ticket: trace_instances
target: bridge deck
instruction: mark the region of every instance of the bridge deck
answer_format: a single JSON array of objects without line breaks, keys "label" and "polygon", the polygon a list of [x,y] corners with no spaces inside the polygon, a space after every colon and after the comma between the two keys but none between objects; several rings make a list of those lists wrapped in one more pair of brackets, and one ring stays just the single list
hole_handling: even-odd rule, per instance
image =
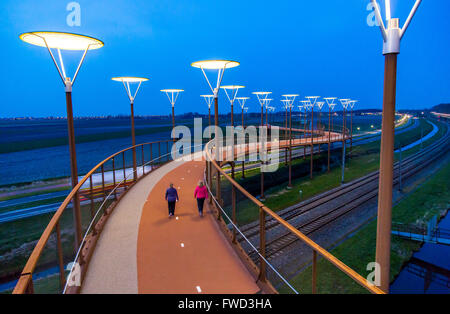
[{"label": "bridge deck", "polygon": [[[204,162],[195,161],[181,162],[176,161],[168,164],[156,170],[140,181],[122,198],[109,219],[99,239],[82,286],[81,293],[257,293],[259,289],[254,280],[222,234],[209,211],[205,208],[205,217],[199,218],[193,193],[196,183],[203,177]],[[171,181],[178,190],[180,200],[177,204],[174,218],[169,219],[167,205],[163,194]]]}]

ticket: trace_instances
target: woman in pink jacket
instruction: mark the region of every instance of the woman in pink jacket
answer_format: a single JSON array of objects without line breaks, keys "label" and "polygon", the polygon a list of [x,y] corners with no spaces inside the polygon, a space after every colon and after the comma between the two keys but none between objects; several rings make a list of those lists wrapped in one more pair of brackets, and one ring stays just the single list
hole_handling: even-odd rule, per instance
[{"label": "woman in pink jacket", "polygon": [[203,217],[203,208],[205,199],[209,198],[208,197],[208,193],[207,189],[202,180],[200,180],[197,187],[196,187],[194,192],[194,196],[197,200],[198,209],[200,217]]}]

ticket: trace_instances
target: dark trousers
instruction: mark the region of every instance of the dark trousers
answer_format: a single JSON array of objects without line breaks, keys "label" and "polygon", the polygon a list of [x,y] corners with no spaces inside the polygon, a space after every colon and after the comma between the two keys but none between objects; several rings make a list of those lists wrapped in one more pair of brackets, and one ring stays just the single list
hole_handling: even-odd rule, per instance
[{"label": "dark trousers", "polygon": [[197,202],[198,208],[199,213],[203,213],[203,207],[205,199],[206,198],[197,198]]},{"label": "dark trousers", "polygon": [[169,215],[171,214],[174,215],[176,201],[168,201],[168,205]]}]

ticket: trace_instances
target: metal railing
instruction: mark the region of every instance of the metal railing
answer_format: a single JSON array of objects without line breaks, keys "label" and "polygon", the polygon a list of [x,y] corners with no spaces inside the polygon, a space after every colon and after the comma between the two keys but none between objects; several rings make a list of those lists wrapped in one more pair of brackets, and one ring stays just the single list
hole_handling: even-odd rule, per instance
[{"label": "metal railing", "polygon": [[[38,241],[21,273],[13,292],[15,294],[34,293],[33,275],[37,269],[39,261],[46,247],[51,239],[55,241],[56,256],[59,273],[59,281],[60,291],[66,291],[66,276],[65,261],[75,260],[82,267],[81,275],[85,275],[87,265],[97,238],[109,215],[123,195],[140,179],[171,160],[171,152],[173,139],[165,140],[139,144],[122,150],[108,157],[98,164],[87,173],[72,190],[54,214]],[[87,221],[85,235],[79,247],[70,247],[64,246],[62,235],[62,217],[77,194],[79,194],[82,204],[81,213],[90,215],[90,219],[84,219],[81,221]],[[133,163],[133,153],[137,158],[136,168]],[[57,239],[52,238],[54,232]],[[101,202],[96,211],[96,205]],[[52,264],[52,262],[45,262],[45,264]]]},{"label": "metal railing", "polygon": [[[98,164],[86,174],[72,190],[54,214],[42,234],[26,263],[21,273],[13,292],[15,294],[34,293],[33,275],[39,269],[38,264],[49,242],[54,242],[56,253],[56,262],[58,270],[60,291],[66,292],[67,290],[65,262],[74,260],[81,266],[81,281],[86,273],[88,263],[99,235],[109,215],[125,193],[140,179],[165,163],[171,161],[170,152],[174,139],[159,141],[139,144],[122,150],[108,157]],[[85,222],[84,235],[80,246],[70,248],[63,242],[62,233],[67,234],[62,225],[62,218],[77,194],[82,202],[82,214],[89,215],[91,219],[81,219]],[[326,139],[323,143],[343,140],[342,134],[317,130],[312,131],[291,128],[293,133],[316,134],[327,137],[330,133],[332,137]],[[296,137],[291,134],[292,147],[317,144],[317,139],[312,143],[307,141],[295,143]],[[135,166],[133,162],[133,158],[137,160]],[[45,265],[54,263],[46,261]],[[345,133],[348,140],[348,129]],[[212,167],[207,165],[208,169]]]},{"label": "metal railing", "polygon": [[[236,191],[240,193],[249,201],[259,209],[259,251],[255,246],[251,245],[253,250],[257,250],[259,256],[258,277],[258,281],[264,283],[268,282],[266,271],[266,267],[268,263],[266,256],[266,215],[270,216],[305,244],[312,249],[313,254],[312,263],[312,293],[317,293],[317,277],[318,269],[317,265],[318,255],[328,261],[354,281],[370,292],[376,294],[384,294],[382,290],[373,285],[369,284],[367,280],[330,253],[283,219],[263,203],[242,187],[233,177],[234,169],[231,176],[221,168],[226,162],[217,162],[213,151],[215,142],[212,140],[205,146],[206,158],[206,179],[207,185],[214,200],[212,204],[215,209],[217,215],[217,219],[223,221],[222,216],[223,210],[222,205],[223,201],[222,199],[221,182],[223,177],[231,186],[231,198],[232,210],[231,217],[225,217],[230,221],[233,230],[230,235],[232,243],[236,244],[236,233],[242,233],[237,226],[236,213]],[[273,267],[269,265],[292,291],[297,292]],[[251,154],[250,146],[245,150],[245,154]],[[245,260],[250,263],[250,257]]]}]

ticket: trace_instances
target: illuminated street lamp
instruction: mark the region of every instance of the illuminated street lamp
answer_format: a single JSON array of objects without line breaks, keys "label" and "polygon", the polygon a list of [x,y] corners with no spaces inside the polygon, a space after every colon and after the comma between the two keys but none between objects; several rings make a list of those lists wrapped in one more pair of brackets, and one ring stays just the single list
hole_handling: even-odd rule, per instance
[{"label": "illuminated street lamp", "polygon": [[392,207],[393,170],[394,152],[394,130],[396,87],[397,55],[400,51],[400,42],[404,35],[422,0],[416,0],[414,5],[403,27],[399,26],[399,18],[391,18],[391,11],[390,0],[385,0],[387,28],[385,28],[379,7],[376,0],[371,0],[372,5],[382,34],[383,42],[383,53],[385,56],[385,65],[384,88],[381,142],[380,159],[378,205],[376,261],[380,267],[380,284],[383,291],[388,292],[390,279],[389,275],[390,271],[391,229]]},{"label": "illuminated street lamp", "polygon": [[246,107],[245,106],[246,101],[250,98],[248,97],[238,97],[235,99],[237,99],[239,103],[241,108],[242,118],[242,127],[243,131],[245,129],[244,118],[244,111]]},{"label": "illuminated street lamp", "polygon": [[346,108],[348,107],[348,103],[351,99],[339,99],[343,108],[343,120],[342,139],[342,159],[341,178],[341,184],[343,184],[344,183],[345,167],[346,145],[347,140],[346,135]]},{"label": "illuminated street lamp", "polygon": [[351,110],[350,133],[350,157],[352,157],[352,151],[353,127],[353,111],[355,104],[359,101],[355,100],[352,100],[348,102],[349,106]]},{"label": "illuminated street lamp", "polygon": [[266,126],[269,127],[268,120],[268,112],[269,112],[271,107],[270,106],[270,102],[274,99],[269,99],[269,98],[264,100],[266,112]]},{"label": "illuminated street lamp", "polygon": [[286,105],[289,109],[289,176],[287,189],[291,189],[292,187],[292,110],[295,99],[300,95],[296,94],[285,94],[281,96],[284,97]]},{"label": "illuminated street lamp", "polygon": [[[245,107],[245,104],[249,97],[239,97],[235,98],[237,99],[239,103],[241,108],[242,118],[242,131],[244,132],[245,127],[244,118],[244,111],[247,112],[248,108],[249,107]],[[242,161],[242,178],[245,178],[245,156]]]},{"label": "illuminated street lamp", "polygon": [[[262,128],[264,125],[263,114],[264,116],[264,108],[266,100],[268,96],[272,92],[260,91],[258,92],[254,92],[252,93],[256,95],[259,102],[261,106],[261,132],[263,132]],[[264,191],[264,173],[262,170],[264,162],[265,161],[261,160],[261,171],[260,169],[261,177],[261,193],[260,198],[262,201],[265,200]],[[261,146],[261,151],[263,151],[263,149]],[[260,142],[263,143],[263,141]]]},{"label": "illuminated street lamp", "polygon": [[302,106],[305,112],[304,121],[303,133],[304,143],[303,148],[304,146],[303,159],[306,159],[306,146],[307,130],[309,129],[307,121],[308,119],[308,112],[310,104],[309,101],[305,100],[301,100],[303,101],[299,101],[304,105]]},{"label": "illuminated street lamp", "polygon": [[[167,96],[172,108],[172,127],[175,128],[175,120],[174,107],[178,97],[179,93],[184,92],[184,90],[180,89],[164,89],[160,91],[163,92],[167,95]],[[174,140],[175,142],[175,137]]]},{"label": "illuminated street lamp", "polygon": [[[318,129],[320,133],[321,131],[321,112],[322,108],[325,103],[326,102],[320,101],[322,102],[317,102],[317,106],[319,110]],[[320,155],[320,151],[321,145],[319,142],[318,148],[318,152]]]},{"label": "illuminated street lamp", "polygon": [[[72,189],[78,184],[78,178],[75,143],[72,101],[72,88],[82,65],[88,50],[98,49],[104,46],[103,42],[92,37],[70,33],[58,32],[47,32],[30,32],[21,34],[20,39],[30,44],[42,47],[46,47],[57,69],[65,88],[66,98],[67,114],[68,132],[71,166],[71,173]],[[72,79],[66,75],[61,50],[84,51],[84,52]],[[82,243],[82,233],[79,194],[75,193],[73,200],[73,206],[75,233],[75,242],[77,248]],[[52,49],[56,49],[59,57],[60,67],[53,54]]]},{"label": "illuminated street lamp", "polygon": [[[240,63],[235,61],[225,60],[205,60],[201,61],[193,62],[191,66],[196,68],[200,68],[213,94],[214,98],[215,122],[214,121],[215,128],[216,152],[219,147],[219,136],[217,136],[219,132],[219,117],[218,100],[218,96],[221,84],[225,70],[227,69],[236,67],[240,65]],[[211,85],[205,70],[217,71],[217,80],[215,86]],[[216,174],[216,197],[222,205],[220,182],[221,176]],[[218,218],[220,218],[220,211],[218,211]],[[232,164],[232,169],[234,173],[234,167]],[[220,142],[220,146],[224,145]]]},{"label": "illuminated street lamp", "polygon": [[[219,125],[218,98],[219,91],[225,70],[227,69],[236,67],[240,65],[240,63],[235,61],[225,60],[204,60],[202,61],[192,62],[191,66],[196,68],[200,68],[213,94],[214,98],[215,122],[214,124],[216,128],[216,132]],[[205,70],[217,71],[217,80],[214,88],[211,84],[206,74]]]},{"label": "illuminated street lamp", "polygon": [[240,88],[245,88],[245,86],[237,85],[227,85],[221,87],[225,92],[230,103],[231,107],[231,126],[235,127],[234,126],[233,114],[234,112],[234,103],[236,99],[237,94]]},{"label": "illuminated street lamp", "polygon": [[270,96],[271,92],[268,92],[262,91],[260,92],[253,92],[257,97],[258,100],[261,106],[261,126],[265,125],[264,124],[264,120],[263,119],[265,102],[269,94]]},{"label": "illuminated street lamp", "polygon": [[[211,107],[214,97],[214,95],[200,95],[200,97],[203,97],[208,106],[208,125],[211,126]],[[211,138],[211,133],[210,136]]]},{"label": "illuminated street lamp", "polygon": [[307,96],[306,98],[309,102],[309,107],[311,110],[311,138],[310,157],[310,177],[312,180],[313,176],[313,152],[314,126],[314,104],[315,106],[317,99],[321,96]]},{"label": "illuminated street lamp", "polygon": [[329,108],[328,131],[328,172],[330,172],[330,164],[331,146],[331,139],[332,121],[331,112],[332,112],[336,104],[334,103],[336,99],[336,97],[327,97],[323,99],[326,101]]},{"label": "illuminated street lamp", "polygon": [[[140,88],[142,82],[148,81],[148,78],[134,77],[113,77],[112,80],[115,81],[122,82],[125,89],[130,102],[131,131],[132,135],[132,142],[133,150],[132,148],[133,160],[133,177],[135,182],[137,179],[137,173],[136,150],[134,146],[136,145],[135,136],[134,112],[134,101],[137,94]],[[134,95],[131,91],[130,87],[130,83],[138,83],[138,87],[136,89]]]}]

